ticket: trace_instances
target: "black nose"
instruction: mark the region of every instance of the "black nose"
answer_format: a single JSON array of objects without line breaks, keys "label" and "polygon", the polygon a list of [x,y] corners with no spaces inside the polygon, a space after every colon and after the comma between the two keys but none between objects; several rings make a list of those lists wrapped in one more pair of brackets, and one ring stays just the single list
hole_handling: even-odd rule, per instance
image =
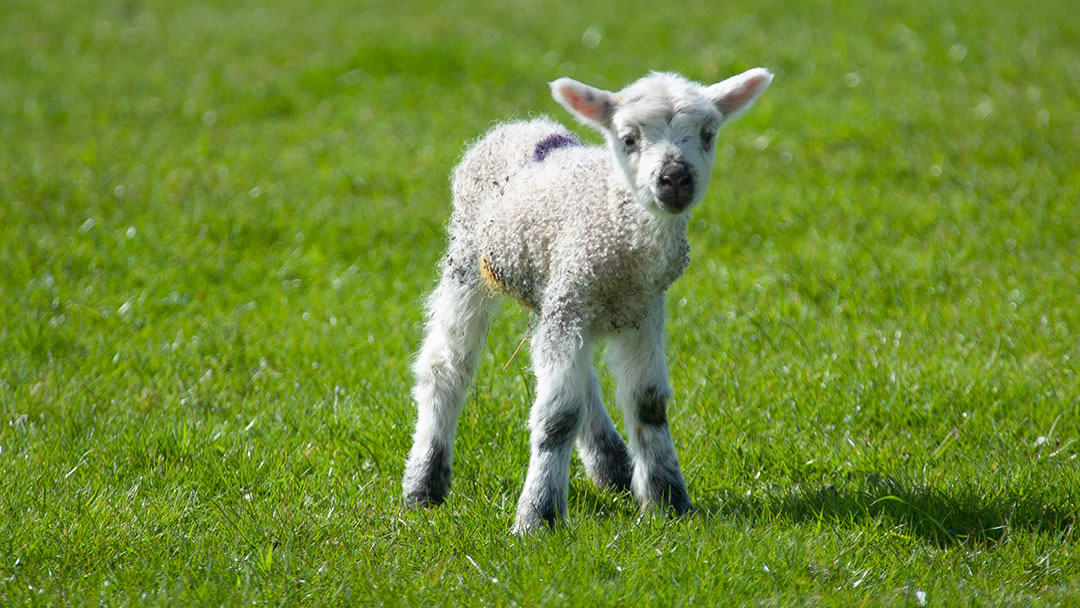
[{"label": "black nose", "polygon": [[662,167],[658,180],[657,197],[661,203],[674,210],[680,211],[690,203],[694,195],[694,177],[688,166],[682,162],[669,162]]}]

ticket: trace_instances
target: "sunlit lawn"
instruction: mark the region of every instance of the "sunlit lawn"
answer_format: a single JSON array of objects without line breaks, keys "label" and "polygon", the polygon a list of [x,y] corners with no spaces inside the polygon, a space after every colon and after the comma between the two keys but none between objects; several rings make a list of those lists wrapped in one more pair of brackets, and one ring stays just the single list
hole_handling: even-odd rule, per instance
[{"label": "sunlit lawn", "polygon": [[[712,6],[609,1],[583,3],[347,2],[294,3],[13,2],[0,13],[0,604],[333,604],[624,605],[1077,604],[1080,600],[1080,379],[1080,18],[1071,3],[726,3]],[[774,69],[777,81],[752,111],[722,134],[712,191],[691,222],[692,265],[668,294],[672,429],[697,512],[682,520],[640,518],[631,498],[596,491],[574,463],[567,527],[524,540],[508,534],[528,457],[527,407],[534,390],[526,348],[504,367],[527,330],[527,312],[508,301],[497,319],[461,424],[450,500],[439,510],[408,512],[400,501],[400,479],[414,417],[408,364],[421,336],[420,303],[433,283],[449,210],[448,175],[464,144],[496,120],[546,112],[567,121],[545,84],[564,74],[609,89],[661,68],[710,82],[758,64]]]}]

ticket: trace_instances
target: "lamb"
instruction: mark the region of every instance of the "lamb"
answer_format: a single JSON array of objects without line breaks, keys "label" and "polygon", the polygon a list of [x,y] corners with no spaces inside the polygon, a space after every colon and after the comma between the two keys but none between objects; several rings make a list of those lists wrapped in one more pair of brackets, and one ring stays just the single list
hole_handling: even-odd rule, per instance
[{"label": "lamb", "polygon": [[[768,88],[773,74],[759,67],[706,87],[672,73],[652,73],[614,94],[564,77],[550,84],[554,98],[580,122],[601,132],[607,148],[583,144],[571,131],[546,117],[497,125],[468,149],[452,177],[453,204],[447,252],[441,263],[441,278],[427,304],[426,335],[414,366],[418,418],[403,481],[406,503],[416,506],[440,505],[450,489],[453,445],[459,415],[485,339],[489,314],[499,294],[511,295],[538,315],[530,343],[537,397],[530,413],[530,461],[513,528],[518,534],[554,525],[566,517],[570,459],[574,442],[589,477],[601,488],[631,491],[641,506],[680,515],[692,509],[668,427],[667,404],[672,395],[663,351],[664,293],[688,266],[688,212],[702,200],[711,175],[717,129],[747,109]],[[608,338],[607,359],[617,383],[616,395],[629,441],[629,450],[605,409],[592,363],[592,347],[600,338]]]}]

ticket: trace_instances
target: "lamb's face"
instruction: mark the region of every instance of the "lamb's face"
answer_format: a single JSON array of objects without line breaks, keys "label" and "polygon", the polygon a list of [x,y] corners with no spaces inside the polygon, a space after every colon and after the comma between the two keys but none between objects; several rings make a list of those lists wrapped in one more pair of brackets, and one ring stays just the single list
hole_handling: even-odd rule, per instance
[{"label": "lamb's face", "polygon": [[565,78],[552,82],[553,96],[583,122],[598,129],[604,134],[630,189],[641,204],[654,213],[673,215],[681,214],[696,205],[704,196],[713,167],[716,135],[721,126],[749,107],[771,82],[773,76],[767,70],[757,68],[705,88],[674,74],[652,73],[617,93],[611,93]]},{"label": "lamb's face", "polygon": [[654,212],[676,214],[684,212],[696,205],[703,197],[709,181],[714,160],[715,138],[722,121],[719,111],[700,92],[704,88],[664,75],[653,75],[636,83],[616,96],[619,101],[606,134],[609,145],[638,201]]}]

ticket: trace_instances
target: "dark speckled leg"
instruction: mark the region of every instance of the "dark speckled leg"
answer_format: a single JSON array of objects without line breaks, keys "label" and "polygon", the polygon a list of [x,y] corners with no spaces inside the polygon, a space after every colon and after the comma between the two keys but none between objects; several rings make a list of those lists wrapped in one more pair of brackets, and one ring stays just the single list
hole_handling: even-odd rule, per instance
[{"label": "dark speckled leg", "polygon": [[631,489],[643,507],[655,506],[668,510],[674,514],[684,514],[692,508],[670,434],[667,416],[667,406],[672,393],[668,380],[663,347],[663,307],[661,302],[639,328],[624,330],[613,337],[608,353],[610,362],[618,383],[617,398],[623,410],[633,462]]},{"label": "dark speckled leg", "polygon": [[632,464],[629,450],[613,424],[602,402],[600,389],[595,377],[591,378],[591,385],[586,420],[579,435],[577,444],[579,455],[590,477],[598,487],[618,491],[628,491],[631,485],[632,471]]},{"label": "dark speckled leg", "polygon": [[518,505],[514,528],[516,533],[526,533],[554,525],[566,516],[569,468],[573,446],[585,417],[592,373],[590,347],[585,339],[569,333],[563,325],[544,318],[538,327],[532,343],[533,363],[537,379],[537,397],[530,414],[531,448],[529,467]]},{"label": "dark speckled leg", "polygon": [[451,479],[451,451],[449,447],[437,442],[432,442],[428,448],[428,452],[414,465],[416,472],[414,477],[405,482],[405,498],[407,506],[416,507],[437,506],[443,502],[450,489]]}]

